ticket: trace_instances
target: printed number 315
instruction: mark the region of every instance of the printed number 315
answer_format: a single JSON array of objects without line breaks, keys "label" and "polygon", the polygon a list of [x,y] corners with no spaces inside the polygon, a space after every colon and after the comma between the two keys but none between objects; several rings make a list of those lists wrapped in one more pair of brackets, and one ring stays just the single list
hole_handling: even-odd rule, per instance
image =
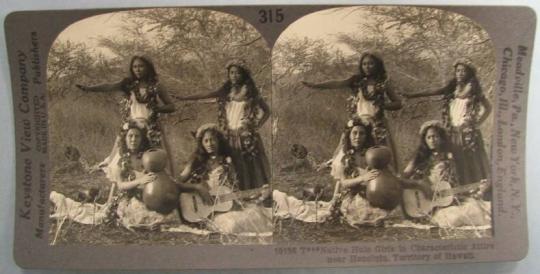
[{"label": "printed number 315", "polygon": [[275,23],[273,22],[279,23],[283,21],[284,19],[283,9],[279,8],[277,9],[259,10],[259,16],[260,14],[259,22],[264,24],[267,23]]}]

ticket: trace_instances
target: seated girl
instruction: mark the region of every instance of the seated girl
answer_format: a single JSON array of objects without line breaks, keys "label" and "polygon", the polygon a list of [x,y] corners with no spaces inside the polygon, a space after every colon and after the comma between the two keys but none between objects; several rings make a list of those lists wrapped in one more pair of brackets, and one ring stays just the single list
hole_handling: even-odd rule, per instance
[{"label": "seated girl", "polygon": [[[235,192],[239,189],[237,180],[231,158],[227,141],[216,124],[205,124],[198,129],[195,135],[197,146],[195,151],[191,159],[182,172],[179,179],[180,182],[191,182],[185,185],[191,186],[191,190],[197,192],[201,197],[204,204],[214,207],[220,207],[214,202],[210,193],[214,194],[218,188],[223,186],[237,194],[246,194],[252,198],[258,197],[255,193],[259,191],[264,192],[266,190],[248,190],[241,193]],[[259,233],[272,231],[271,210],[263,208],[250,201],[245,201],[239,198],[234,200],[233,206],[224,212],[220,213],[216,212],[212,212],[206,217],[202,218],[207,224],[210,229],[223,233],[237,233],[252,232]],[[190,209],[182,206],[182,215],[187,219],[189,212],[185,212]],[[259,195],[257,201],[261,203],[266,195]]]},{"label": "seated girl", "polygon": [[[434,120],[423,123],[419,132],[421,138],[420,145],[416,151],[414,159],[408,164],[403,173],[403,178],[409,178],[413,180],[421,181],[434,191],[435,197],[439,197],[437,192],[440,185],[448,185],[454,188],[458,186],[455,168],[455,161],[451,151],[451,143],[442,123]],[[491,204],[478,198],[487,188],[487,184],[480,184],[478,191],[462,193],[454,197],[452,205],[444,208],[436,208],[429,221],[441,227],[476,226],[491,225]]]},{"label": "seated girl", "polygon": [[[109,197],[108,203],[111,207],[110,212],[112,218],[127,228],[157,228],[158,224],[173,222],[180,222],[178,211],[175,210],[169,214],[165,215],[149,210],[142,201],[142,191],[145,185],[156,179],[155,173],[145,173],[142,161],[142,154],[150,148],[146,128],[135,122],[131,121],[124,124],[120,134],[118,153],[114,155],[111,161],[104,169],[106,175],[113,183]],[[120,191],[118,195],[113,195],[117,187]]]},{"label": "seated girl", "polygon": [[146,184],[152,182],[156,179],[156,175],[152,173],[145,173],[142,161],[142,155],[150,148],[146,126],[142,127],[136,121],[129,121],[123,125],[118,140],[118,149],[104,169],[107,177],[112,183],[110,193],[107,201],[104,205],[94,204],[94,205],[76,202],[59,193],[51,192],[50,199],[56,208],[53,217],[66,217],[83,224],[118,223],[129,229],[136,228],[156,229],[160,224],[172,222],[181,222],[177,210],[165,215],[149,210],[142,201],[142,190]]},{"label": "seated girl", "polygon": [[[380,171],[368,168],[365,156],[366,151],[374,145],[371,130],[371,126],[360,119],[356,118],[348,122],[343,135],[342,146],[332,161],[331,165],[332,169],[331,174],[338,181],[335,186],[334,195],[330,202],[304,203],[275,190],[273,197],[276,204],[276,217],[291,217],[307,221],[323,222],[331,218],[333,214],[341,215],[350,225],[378,225],[393,211],[372,206],[366,197],[366,185],[378,176]],[[398,180],[398,192],[402,188],[421,187],[416,182]],[[310,212],[314,213],[313,205],[316,209],[317,216],[315,220]]]}]

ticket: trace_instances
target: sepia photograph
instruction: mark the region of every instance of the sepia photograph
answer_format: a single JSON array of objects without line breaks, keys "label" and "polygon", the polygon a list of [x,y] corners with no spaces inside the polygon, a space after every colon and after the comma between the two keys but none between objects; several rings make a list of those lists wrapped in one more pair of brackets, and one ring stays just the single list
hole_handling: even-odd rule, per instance
[{"label": "sepia photograph", "polygon": [[11,80],[8,105],[14,120],[13,159],[14,185],[7,192],[12,200],[12,258],[23,269],[136,270],[169,270],[333,268],[427,264],[427,273],[444,265],[496,262],[488,272],[497,272],[499,262],[525,259],[531,245],[527,197],[534,193],[526,166],[531,155],[525,147],[531,130],[529,81],[533,82],[533,53],[536,13],[526,6],[503,6],[310,5],[271,5],[86,8],[12,12],[5,17],[5,39]]},{"label": "sepia photograph", "polygon": [[207,244],[267,244],[272,242],[271,157],[270,107],[271,103],[271,71],[270,50],[261,34],[250,24],[236,16],[207,9],[189,8],[158,8],[115,12],[93,16],[73,23],[57,36],[48,55],[47,71],[48,122],[50,138],[51,210],[49,240],[50,245],[84,245],[147,244],[178,245]]},{"label": "sepia photograph", "polygon": [[293,23],[280,35],[272,51],[273,111],[273,198],[275,206],[274,242],[279,243],[345,243],[349,242],[487,238],[492,236],[490,169],[490,151],[493,122],[492,110],[496,72],[494,48],[486,31],[472,20],[460,14],[426,7],[384,6],[360,6],[327,9],[306,15]]}]

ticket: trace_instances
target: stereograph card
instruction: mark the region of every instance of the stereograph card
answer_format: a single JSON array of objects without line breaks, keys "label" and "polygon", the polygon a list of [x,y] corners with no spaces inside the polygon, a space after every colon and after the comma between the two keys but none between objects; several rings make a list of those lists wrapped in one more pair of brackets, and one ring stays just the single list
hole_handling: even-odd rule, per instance
[{"label": "stereograph card", "polygon": [[520,260],[527,255],[528,245],[525,193],[525,144],[528,90],[536,20],[533,10],[526,7],[367,5],[327,6],[223,6],[24,11],[12,13],[4,20],[14,108],[16,155],[16,199],[14,257],[22,268],[89,269],[188,269],[326,267],[479,262]]}]

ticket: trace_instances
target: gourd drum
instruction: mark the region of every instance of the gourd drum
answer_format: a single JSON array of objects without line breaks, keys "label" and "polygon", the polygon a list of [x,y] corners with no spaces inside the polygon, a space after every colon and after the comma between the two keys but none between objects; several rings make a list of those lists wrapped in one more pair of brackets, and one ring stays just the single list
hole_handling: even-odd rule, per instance
[{"label": "gourd drum", "polygon": [[376,146],[366,150],[366,162],[369,168],[378,170],[379,174],[376,178],[368,182],[366,190],[366,197],[369,202],[373,206],[387,210],[391,210],[401,203],[402,195],[402,189],[398,178],[393,175],[388,168],[388,164],[391,162],[392,154],[388,148],[383,146]]},{"label": "gourd drum", "polygon": [[143,154],[142,161],[145,171],[153,172],[157,176],[155,180],[149,183],[144,186],[142,198],[143,198],[143,202],[149,210],[155,211],[162,214],[168,214],[174,210],[178,205],[179,193],[176,185],[170,177],[164,170],[167,162],[167,155],[165,151],[161,149],[150,149]]},{"label": "gourd drum", "polygon": [[388,148],[384,146],[373,146],[367,150],[365,154],[366,162],[368,166],[374,169],[378,169],[379,170],[387,168],[392,159],[392,154],[389,148]]},{"label": "gourd drum", "polygon": [[143,154],[142,159],[142,163],[145,170],[151,172],[155,172],[153,173],[164,171],[165,168],[167,163],[167,158],[168,160],[167,154],[163,149],[153,148],[148,150]]}]

